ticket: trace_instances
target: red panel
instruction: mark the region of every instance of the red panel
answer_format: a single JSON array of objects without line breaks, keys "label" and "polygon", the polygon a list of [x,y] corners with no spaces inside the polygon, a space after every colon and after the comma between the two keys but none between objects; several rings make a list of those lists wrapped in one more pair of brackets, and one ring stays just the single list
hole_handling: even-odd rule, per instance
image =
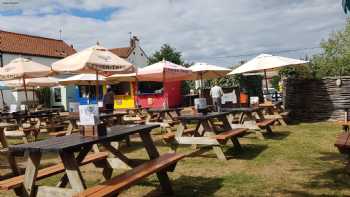
[{"label": "red panel", "polygon": [[166,97],[168,97],[168,103],[169,107],[175,107],[180,106],[182,101],[181,88],[181,82],[176,81],[178,82],[166,82],[165,85],[165,90],[164,94],[155,94],[141,95],[137,96],[138,102],[138,104],[142,106],[140,107],[155,108],[162,108]]}]

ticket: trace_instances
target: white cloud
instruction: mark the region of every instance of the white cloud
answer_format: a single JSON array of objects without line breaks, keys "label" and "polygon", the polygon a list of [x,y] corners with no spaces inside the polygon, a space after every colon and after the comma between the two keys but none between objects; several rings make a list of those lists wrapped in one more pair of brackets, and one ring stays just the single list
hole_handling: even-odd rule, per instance
[{"label": "white cloud", "polygon": [[[57,38],[59,29],[63,29],[63,39],[72,44],[79,49],[95,44],[97,40],[107,47],[120,47],[128,45],[128,31],[140,37],[142,46],[149,55],[160,47],[164,43],[168,43],[183,52],[185,59],[189,61],[205,61],[227,66],[237,63],[242,57],[214,58],[219,57],[232,56],[239,54],[255,53],[294,48],[305,48],[317,46],[322,39],[327,37],[330,32],[343,28],[345,21],[345,15],[342,10],[340,1],[318,0],[267,0],[263,1],[257,0],[223,0],[219,1],[213,0],[151,0],[147,1],[135,0],[122,0],[116,1],[108,0],[98,1],[92,0],[82,1],[64,0],[54,3],[46,1],[20,1],[24,16],[0,16],[0,29],[53,37]],[[104,21],[87,18],[82,18],[65,14],[57,14],[56,11],[74,8],[90,10],[96,10],[108,7],[122,7],[122,9],[115,12],[108,21]],[[287,53],[282,55],[293,57],[304,56],[305,52],[316,52],[314,51],[303,51],[296,53]],[[42,17],[37,14],[44,14]]]}]

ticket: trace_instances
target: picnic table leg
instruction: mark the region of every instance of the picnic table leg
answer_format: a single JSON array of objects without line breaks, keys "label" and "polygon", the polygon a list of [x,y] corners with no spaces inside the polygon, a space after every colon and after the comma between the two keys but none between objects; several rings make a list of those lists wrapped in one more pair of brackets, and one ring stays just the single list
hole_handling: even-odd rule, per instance
[{"label": "picnic table leg", "polygon": [[[84,148],[78,155],[76,158],[76,162],[78,163],[78,166],[83,160],[89,152],[91,150],[91,146],[87,146],[89,147]],[[68,183],[68,179],[67,174],[64,174],[64,175],[57,184],[56,186],[59,187],[66,187],[67,183]]]},{"label": "picnic table leg", "polygon": [[74,156],[74,153],[72,152],[64,151],[60,153],[60,156],[65,168],[66,173],[70,184],[73,190],[77,192],[81,192],[85,190],[86,186],[84,181],[82,177],[81,170],[80,172],[79,166]]},{"label": "picnic table leg", "polygon": [[[154,159],[160,156],[158,151],[154,144],[154,143],[150,134],[150,132],[140,132],[139,134],[144,144],[146,150],[150,158],[150,159]],[[165,192],[168,194],[172,194],[173,192],[171,184],[168,176],[166,171],[162,171],[157,173],[157,176],[160,182],[162,188],[164,192]]]},{"label": "picnic table leg", "polygon": [[[214,153],[218,156],[216,157],[220,160],[227,160],[220,145],[216,145],[212,146]],[[208,134],[214,135],[215,130],[211,127],[210,126],[209,122],[211,121],[209,120],[207,121],[202,121],[202,125],[204,130],[203,131],[202,136],[204,135],[205,131],[210,131],[212,132]]]},{"label": "picnic table leg", "polygon": [[38,171],[39,163],[40,165],[41,153],[39,152],[30,152],[26,154],[28,155],[28,157],[25,174],[24,175],[24,181],[23,186],[24,184],[24,190],[23,192],[24,196],[34,196],[35,190],[35,181]]},{"label": "picnic table leg", "polygon": [[0,140],[2,147],[3,148],[7,148],[8,146],[8,145],[5,134],[5,128],[3,127],[1,128],[0,129]]},{"label": "picnic table leg", "polygon": [[128,158],[118,150],[109,143],[104,143],[103,146],[111,153],[119,159],[124,163],[130,167],[135,167],[135,165],[133,161]]}]

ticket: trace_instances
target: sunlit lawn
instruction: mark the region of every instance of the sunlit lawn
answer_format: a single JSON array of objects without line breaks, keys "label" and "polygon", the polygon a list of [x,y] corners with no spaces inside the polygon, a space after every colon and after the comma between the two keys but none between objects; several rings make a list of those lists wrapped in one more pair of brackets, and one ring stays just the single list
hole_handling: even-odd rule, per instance
[{"label": "sunlit lawn", "polygon": [[[170,174],[176,196],[275,196],[337,196],[350,195],[350,177],[344,172],[344,157],[340,155],[334,145],[336,134],[340,132],[340,127],[331,123],[307,123],[281,127],[277,127],[273,129],[276,133],[274,137],[268,137],[264,140],[256,139],[255,134],[251,134],[240,140],[242,141],[244,152],[238,152],[228,146],[224,151],[232,157],[227,161],[219,161],[210,149],[203,154],[189,157],[179,162],[174,173]],[[121,196],[160,196],[161,194],[156,176],[152,176],[121,194]],[[103,179],[100,172],[91,165],[82,168],[83,175],[90,186]],[[145,158],[146,156],[141,144],[137,139],[133,139],[133,147],[124,149],[131,158]],[[159,139],[161,135],[153,135],[157,141],[157,146],[161,152],[166,153],[170,149]],[[42,180],[39,184],[50,185],[55,185],[61,175]],[[193,150],[190,146],[180,148],[179,152],[189,153]],[[50,156],[46,163],[54,163],[56,157]],[[9,196],[14,195],[11,191],[0,195]],[[1,168],[0,175],[5,175],[7,171]]]}]

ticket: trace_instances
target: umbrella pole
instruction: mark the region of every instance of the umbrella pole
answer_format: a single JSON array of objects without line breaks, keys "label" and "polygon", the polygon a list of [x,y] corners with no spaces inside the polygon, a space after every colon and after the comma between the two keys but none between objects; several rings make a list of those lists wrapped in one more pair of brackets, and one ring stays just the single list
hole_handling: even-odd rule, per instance
[{"label": "umbrella pole", "polygon": [[268,83],[266,70],[264,70],[265,83],[267,95],[269,95],[268,87]]},{"label": "umbrella pole", "polygon": [[200,74],[201,78],[200,83],[200,98],[203,98],[203,74],[201,71]]},{"label": "umbrella pole", "polygon": [[23,77],[23,83],[25,94],[25,96],[27,104],[28,106],[28,99],[27,90],[26,86],[25,77]]},{"label": "umbrella pole", "polygon": [[4,99],[3,90],[0,90],[2,98],[3,108],[5,107],[5,103]]},{"label": "umbrella pole", "polygon": [[96,69],[96,103],[98,106],[99,96],[99,85],[98,76],[98,72]]}]

